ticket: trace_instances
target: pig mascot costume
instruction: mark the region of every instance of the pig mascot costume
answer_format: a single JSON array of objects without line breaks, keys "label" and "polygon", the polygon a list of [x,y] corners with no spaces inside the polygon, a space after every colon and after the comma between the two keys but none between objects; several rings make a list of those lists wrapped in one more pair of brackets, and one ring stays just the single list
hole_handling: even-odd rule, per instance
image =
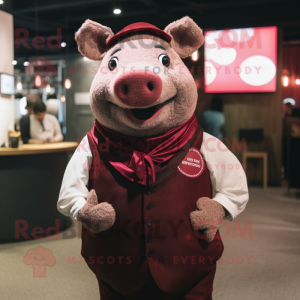
[{"label": "pig mascot costume", "polygon": [[245,174],[238,160],[219,140],[204,132],[198,125],[194,113],[198,98],[196,85],[192,76],[181,59],[189,56],[204,43],[203,31],[188,16],[170,24],[163,30],[147,23],[131,24],[116,34],[109,28],[88,19],[76,33],[76,39],[80,53],[91,60],[100,60],[101,64],[90,89],[90,103],[95,119],[94,126],[82,140],[69,163],[64,176],[58,203],[59,211],[82,223],[82,256],[98,280],[101,300],[135,299],[140,300],[166,300],[170,299],[203,300],[212,299],[213,281],[216,270],[216,262],[221,257],[224,247],[218,231],[218,224],[224,219],[231,220],[244,210],[248,199],[248,192]]}]

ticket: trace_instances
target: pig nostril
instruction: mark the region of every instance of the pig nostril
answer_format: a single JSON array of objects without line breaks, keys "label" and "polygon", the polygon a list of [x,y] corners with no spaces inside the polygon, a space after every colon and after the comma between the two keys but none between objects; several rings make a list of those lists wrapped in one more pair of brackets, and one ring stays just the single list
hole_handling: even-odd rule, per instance
[{"label": "pig nostril", "polygon": [[150,82],[148,82],[147,85],[148,89],[151,91],[154,89],[153,84]]},{"label": "pig nostril", "polygon": [[162,80],[157,74],[149,72],[145,73],[144,71],[140,70],[141,71],[127,72],[119,76],[115,81],[113,85],[113,90],[116,97],[119,101],[128,106],[135,108],[141,108],[148,107],[155,103],[159,98],[162,92],[163,86]]}]

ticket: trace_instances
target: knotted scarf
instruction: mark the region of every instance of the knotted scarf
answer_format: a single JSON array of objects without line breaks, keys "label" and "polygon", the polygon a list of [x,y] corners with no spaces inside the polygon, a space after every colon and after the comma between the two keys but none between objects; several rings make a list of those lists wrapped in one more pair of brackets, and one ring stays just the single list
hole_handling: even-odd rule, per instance
[{"label": "knotted scarf", "polygon": [[148,138],[134,138],[121,135],[106,128],[96,120],[91,131],[92,136],[97,148],[117,171],[130,180],[146,186],[155,183],[155,166],[158,168],[164,163],[171,159],[179,150],[185,146],[195,133],[197,128],[197,122],[195,114],[187,121],[181,125],[174,128],[161,135]]}]

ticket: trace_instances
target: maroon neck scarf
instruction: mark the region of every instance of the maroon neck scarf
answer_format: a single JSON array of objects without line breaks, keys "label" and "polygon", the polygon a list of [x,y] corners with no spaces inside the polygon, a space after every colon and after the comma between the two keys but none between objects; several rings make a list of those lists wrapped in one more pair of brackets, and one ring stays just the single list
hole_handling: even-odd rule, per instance
[{"label": "maroon neck scarf", "polygon": [[92,137],[96,144],[98,149],[116,170],[117,170],[124,176],[130,180],[143,185],[152,185],[155,181],[155,166],[159,166],[173,157],[179,150],[185,146],[195,133],[197,128],[197,121],[194,114],[190,119],[183,124],[159,136],[148,138],[134,138],[123,136],[108,129],[103,126],[96,120],[91,131]]}]

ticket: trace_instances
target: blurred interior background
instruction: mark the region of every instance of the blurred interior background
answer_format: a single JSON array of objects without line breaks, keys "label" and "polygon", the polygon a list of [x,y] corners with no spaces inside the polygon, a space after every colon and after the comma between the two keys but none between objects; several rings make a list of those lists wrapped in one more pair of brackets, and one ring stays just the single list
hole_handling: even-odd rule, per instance
[{"label": "blurred interior background", "polygon": [[[299,68],[300,23],[296,7],[297,1],[270,1],[266,0],[256,1],[185,1],[181,0],[171,1],[138,0],[134,1],[127,0],[113,1],[102,0],[76,1],[38,1],[32,0],[26,1],[10,0],[2,2],[0,9],[12,14],[14,39],[12,63],[15,83],[14,118],[16,124],[22,114],[25,114],[25,98],[27,94],[40,94],[45,104],[48,99],[57,99],[48,104],[57,115],[66,141],[73,141],[82,138],[91,127],[94,119],[88,104],[88,94],[91,83],[100,63],[83,58],[78,52],[74,34],[87,18],[111,27],[113,31],[117,32],[130,23],[141,21],[152,23],[161,28],[173,21],[187,15],[194,19],[204,30],[218,30],[231,28],[251,28],[269,26],[278,26],[277,55],[276,88],[274,92],[232,93],[219,93],[224,104],[223,111],[225,118],[223,136],[231,141],[239,138],[239,129],[263,129],[263,138],[257,142],[248,141],[247,146],[250,151],[268,151],[268,184],[280,186],[282,177],[282,109],[284,99],[292,98],[293,107],[300,107],[300,72]],[[198,88],[199,98],[196,113],[199,122],[201,122],[203,110],[209,109],[213,93],[204,93],[204,51],[205,47],[201,47],[196,59],[188,58],[184,60],[194,76]],[[250,158],[248,173],[250,183],[256,184],[261,181],[261,164],[259,160]],[[44,70],[26,70],[26,65],[31,63],[39,57],[45,60]],[[234,153],[242,160],[242,150]],[[287,83],[283,82],[282,76],[286,77]]]},{"label": "blurred interior background", "polygon": [[[217,299],[250,299],[250,292],[254,292],[251,298],[266,299],[295,299],[294,294],[259,298],[265,290],[260,276],[256,278],[257,273],[272,277],[270,271],[276,266],[287,269],[280,257],[288,253],[287,263],[292,271],[288,274],[282,272],[276,284],[278,292],[282,291],[280,283],[294,284],[297,277],[295,260],[299,259],[299,248],[295,241],[299,241],[300,137],[300,36],[299,0],[232,0],[228,1],[214,0],[84,0],[0,0],[0,79],[1,83],[0,100],[0,145],[2,150],[0,158],[0,177],[2,183],[22,182],[18,200],[24,194],[28,195],[33,192],[24,179],[33,181],[35,193],[32,197],[36,206],[44,189],[49,190],[48,218],[42,215],[31,214],[34,225],[49,226],[55,218],[59,218],[55,205],[65,166],[76,145],[93,126],[94,118],[89,105],[89,90],[100,63],[81,56],[74,38],[75,33],[87,18],[109,27],[116,33],[129,24],[136,22],[148,22],[162,29],[170,23],[185,16],[190,16],[205,32],[206,44],[184,61],[194,78],[198,90],[197,119],[206,131],[221,139],[238,158],[246,170],[249,186],[254,187],[251,191],[249,209],[241,218],[242,222],[250,219],[258,221],[253,227],[257,238],[255,251],[263,253],[250,271],[244,266],[239,269],[222,266],[216,283],[228,292],[226,297],[219,288],[215,291]],[[31,148],[32,160],[27,156],[26,160],[7,148],[13,146],[7,132],[19,132],[21,118],[29,114],[30,102],[42,101],[46,105],[47,113],[53,115],[59,122],[64,142],[77,142],[63,146],[68,155],[58,154],[54,160],[51,155],[36,159],[37,152]],[[86,286],[92,285],[89,296],[93,297],[97,292],[95,286],[89,282],[91,275],[85,266],[75,265],[74,272],[60,261],[60,274],[66,273],[75,283],[68,291],[76,299],[82,294],[73,292],[81,283],[76,276],[76,272],[84,272]],[[242,287],[236,297],[229,293],[234,286],[223,280],[229,274],[238,278],[240,286],[245,288],[247,282],[255,282],[259,293],[251,290],[246,298]],[[79,244],[79,239],[73,239],[71,245],[69,240],[46,242],[54,251],[64,253],[65,260]],[[245,59],[255,56],[263,56],[261,63],[263,72],[258,81],[249,80],[238,73],[257,72],[256,64]],[[269,254],[278,244],[278,231],[283,234],[288,249],[278,249],[272,253],[272,263],[263,265]],[[245,254],[248,248],[253,246],[249,241],[241,243],[234,241],[227,251],[235,253],[236,249]],[[5,210],[9,211],[20,203],[6,200],[11,198],[10,188],[1,193]],[[50,294],[40,298],[38,294],[29,298],[30,293],[28,287],[35,283],[31,280],[22,286],[27,295],[24,299],[53,299]],[[7,260],[14,263],[14,257],[10,255],[12,247],[19,253],[21,249],[6,243],[3,248]],[[2,242],[11,241],[11,236],[5,236],[11,223],[3,221],[1,234]],[[13,217],[19,219],[27,206],[23,203]],[[41,244],[38,240],[32,243],[24,242],[22,250]],[[12,289],[5,299],[17,299]],[[51,146],[44,151],[62,151]],[[47,286],[43,285],[46,289],[60,282],[54,281]],[[240,60],[238,65],[232,64],[236,57]],[[45,188],[45,181],[54,183]],[[22,274],[26,272],[25,266],[21,265]],[[66,224],[59,229],[67,228],[71,224]]]}]

